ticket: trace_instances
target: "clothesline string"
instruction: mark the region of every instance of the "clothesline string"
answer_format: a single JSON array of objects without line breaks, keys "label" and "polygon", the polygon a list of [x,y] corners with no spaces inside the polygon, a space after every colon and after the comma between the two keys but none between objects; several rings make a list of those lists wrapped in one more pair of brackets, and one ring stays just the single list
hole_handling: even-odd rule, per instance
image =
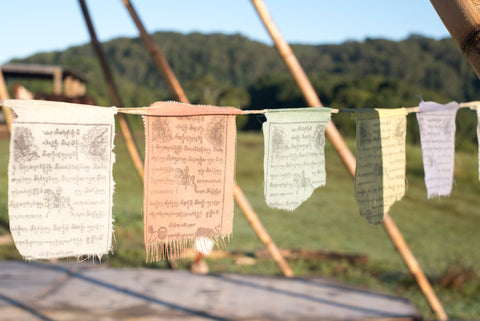
[{"label": "clothesline string", "polygon": [[[147,115],[147,112],[150,107],[113,107],[117,112],[127,114]],[[265,114],[273,110],[279,111],[279,109],[251,109],[249,110],[242,110],[240,114]],[[459,103],[460,108],[469,108],[475,110],[480,110],[480,101],[472,101],[470,102]],[[354,113],[362,109],[356,109],[346,108],[342,109],[338,108],[330,108],[330,113]],[[414,107],[399,107],[405,109],[409,113],[415,113],[419,111],[419,105]],[[9,107],[4,100],[0,100],[0,105],[3,106]],[[103,107],[106,108],[113,108],[111,107]],[[101,107],[100,105],[96,107]]]},{"label": "clothesline string", "polygon": [[[117,108],[118,112],[129,114],[133,114],[146,115],[149,107],[132,107],[130,108]],[[459,103],[460,108],[468,108],[476,110],[480,108],[480,101],[474,101],[470,102]],[[262,109],[258,110],[252,109],[250,110],[242,110],[241,114],[263,114],[267,113],[271,111],[271,109]],[[347,108],[349,109],[330,108],[331,113],[355,113],[360,109],[353,109]],[[400,107],[405,109],[409,113],[415,113],[419,111],[419,105],[414,107]],[[274,109],[277,111],[280,109]]]}]

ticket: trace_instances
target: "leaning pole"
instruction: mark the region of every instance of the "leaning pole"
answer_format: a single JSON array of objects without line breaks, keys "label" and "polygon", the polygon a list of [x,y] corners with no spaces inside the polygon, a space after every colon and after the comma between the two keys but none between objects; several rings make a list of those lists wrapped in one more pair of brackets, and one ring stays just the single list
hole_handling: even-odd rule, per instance
[{"label": "leaning pole", "polygon": [[[323,106],[314,89],[304,71],[290,47],[283,38],[279,30],[270,15],[266,6],[262,0],[251,0],[260,18],[264,24],[285,64],[292,74],[301,90],[308,105],[312,107],[319,107]],[[440,320],[449,320],[439,300],[425,275],[414,256],[408,247],[401,233],[391,217],[387,213],[383,221],[383,225],[407,266],[416,279],[418,284],[428,301],[430,305]],[[326,128],[326,135],[336,150],[352,176],[355,177],[356,160],[331,120]]]}]

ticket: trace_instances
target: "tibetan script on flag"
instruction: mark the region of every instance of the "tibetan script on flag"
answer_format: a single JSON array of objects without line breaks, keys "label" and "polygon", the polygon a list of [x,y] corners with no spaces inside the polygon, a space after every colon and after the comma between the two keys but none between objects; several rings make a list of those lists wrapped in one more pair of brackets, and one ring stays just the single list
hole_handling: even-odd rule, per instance
[{"label": "tibetan script on flag", "polygon": [[94,256],[101,256],[111,251],[112,229],[112,200],[114,185],[112,174],[112,168],[114,161],[113,147],[115,110],[110,108],[41,101],[12,101],[6,100],[5,105],[12,108],[18,117],[12,124],[9,166],[9,216],[11,232],[17,249],[27,259],[44,259],[65,257]]},{"label": "tibetan script on flag", "polygon": [[149,108],[145,117],[146,139],[145,179],[144,188],[144,235],[147,253],[147,260],[152,261],[162,258],[180,256],[185,249],[191,248],[198,238],[206,237],[219,241],[232,233],[233,210],[233,194],[236,134],[235,115],[241,112],[237,109],[225,107],[199,106],[169,102],[157,102]]},{"label": "tibetan script on flag", "polygon": [[267,205],[273,208],[283,209],[292,211],[310,197],[315,188],[325,185],[326,180],[324,147],[325,143],[325,129],[330,117],[330,108],[313,108],[279,109],[270,111],[266,113],[267,120],[263,125],[265,149],[264,156],[264,191]]},{"label": "tibetan script on flag", "polygon": [[354,193],[361,215],[371,224],[380,224],[391,205],[404,196],[405,190],[405,168],[406,111],[402,109],[369,110],[356,112],[357,123],[356,134],[356,169],[354,187]]},{"label": "tibetan script on flag", "polygon": [[427,198],[432,198],[438,196],[449,196],[452,189],[454,170],[455,142],[455,118],[459,105],[454,102],[444,105],[433,102],[421,102],[417,116],[419,127],[426,186],[427,190]]}]

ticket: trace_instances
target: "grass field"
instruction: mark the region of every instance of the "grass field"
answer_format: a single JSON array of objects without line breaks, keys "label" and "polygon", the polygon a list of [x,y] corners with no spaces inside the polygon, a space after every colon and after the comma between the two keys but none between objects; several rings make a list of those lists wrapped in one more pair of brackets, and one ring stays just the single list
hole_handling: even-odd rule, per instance
[{"label": "grass field", "polygon": [[[359,215],[353,195],[353,181],[330,144],[326,146],[327,185],[316,190],[312,197],[293,212],[284,212],[271,209],[265,205],[263,193],[263,136],[259,133],[240,133],[238,137],[236,179],[279,248],[331,251],[347,254],[360,254],[368,256],[368,262],[353,264],[345,260],[293,260],[289,262],[297,276],[320,276],[333,278],[381,292],[406,297],[412,302],[426,319],[434,319],[435,316],[382,226],[370,226]],[[478,151],[456,153],[455,183],[452,195],[447,198],[427,200],[420,150],[419,146],[407,146],[407,169],[408,189],[404,198],[393,206],[390,213],[434,288],[450,319],[480,319],[480,184],[478,178]],[[165,262],[146,264],[143,239],[142,202],[142,184],[131,163],[121,136],[117,135],[115,152],[117,156],[114,171],[116,186],[114,197],[115,236],[114,253],[105,259],[110,265],[118,267],[135,266],[145,266],[153,268],[166,268]],[[240,210],[235,207],[234,234],[225,250],[241,252],[250,257],[256,251],[264,248]],[[222,272],[280,275],[281,271],[271,259],[258,259],[254,265],[236,265],[233,258],[207,259],[211,273]],[[8,233],[7,188],[8,139],[0,139],[0,193],[0,235]],[[0,247],[0,259],[21,259],[14,245]],[[139,143],[143,145],[143,134],[140,130],[137,135]],[[186,268],[189,260],[179,261],[180,268]],[[353,148],[354,141],[348,141]]]}]

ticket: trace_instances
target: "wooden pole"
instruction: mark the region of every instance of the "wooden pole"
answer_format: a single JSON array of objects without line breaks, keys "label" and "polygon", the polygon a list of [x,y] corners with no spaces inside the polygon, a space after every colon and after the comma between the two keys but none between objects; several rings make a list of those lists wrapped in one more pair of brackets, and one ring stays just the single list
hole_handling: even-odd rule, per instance
[{"label": "wooden pole", "polygon": [[[0,67],[0,100],[4,100],[9,99],[9,96],[5,80],[4,79],[2,71]],[[5,120],[5,122],[9,132],[11,131],[11,125],[13,118],[13,113],[10,108],[9,108],[2,106],[2,110]]]},{"label": "wooden pole", "polygon": [[60,96],[62,94],[63,70],[61,67],[56,67],[53,73],[53,94]]},{"label": "wooden pole", "polygon": [[[251,0],[255,8],[271,37],[281,57],[297,83],[307,103],[311,107],[319,107],[323,106],[311,83],[297,59],[291,48],[283,38],[279,30],[273,21],[264,2],[261,1]],[[330,121],[326,128],[326,134],[347,168],[351,174],[355,173],[356,162],[355,158],[346,144],[335,125]]]},{"label": "wooden pole", "polygon": [[[285,277],[292,277],[294,274],[292,270],[285,259],[281,254],[279,249],[271,238],[261,222],[258,216],[252,208],[239,186],[234,182],[234,195],[235,199],[250,223],[257,235],[264,244],[270,254],[282,271]],[[122,0],[127,9],[135,22],[142,36],[142,38],[157,67],[162,75],[173,95],[178,96],[179,101],[185,103],[190,103],[174,74],[160,50],[155,44],[144,28],[142,23],[129,0]],[[162,63],[157,63],[157,60],[162,60]]]},{"label": "wooden pole", "polygon": [[384,224],[388,224],[387,232],[391,238],[396,240],[394,243],[399,252],[402,253],[402,256],[409,269],[416,279],[420,287],[429,301],[430,305],[437,316],[439,320],[448,320],[448,317],[442,305],[436,296],[428,280],[425,276],[420,266],[410,250],[397,226],[389,215],[384,216]]},{"label": "wooden pole", "polygon": [[[100,62],[110,95],[113,102],[117,107],[123,106],[110,69],[105,56],[96,35],[86,4],[84,0],[79,0],[82,12],[90,35],[93,48]],[[129,124],[124,114],[118,112],[117,117],[121,131],[125,139],[127,148],[134,165],[142,181],[144,178],[144,169],[143,162],[129,126]]]},{"label": "wooden pole", "polygon": [[13,97],[16,99],[34,100],[34,95],[28,90],[24,87],[20,85],[14,85],[12,89]]},{"label": "wooden pole", "polygon": [[[289,46],[281,35],[262,0],[251,0],[254,6],[261,19],[274,42],[276,47],[288,68],[294,77],[302,92],[308,104],[312,107],[322,106],[318,96],[299,63]],[[444,320],[448,319],[446,314],[432,287],[406,243],[397,226],[387,213],[383,221],[383,225],[401,255],[407,266],[415,277],[419,286],[439,319]],[[353,178],[355,175],[355,158],[332,122],[330,122],[326,129],[327,136],[339,154]]]},{"label": "wooden pole", "polygon": [[457,43],[462,51],[465,55],[475,71],[478,77],[480,77],[480,10],[479,12],[480,1],[476,0],[431,0],[432,4],[443,23],[448,30],[452,37]]},{"label": "wooden pole", "polygon": [[140,36],[158,69],[162,75],[164,79],[170,79],[167,81],[167,85],[170,91],[174,96],[174,99],[181,102],[186,102],[188,100],[183,90],[168,63],[165,57],[156,45],[153,40],[149,33],[145,30],[144,26],[132,5],[129,0],[123,0],[123,2],[130,14],[140,32]]},{"label": "wooden pole", "polygon": [[[94,27],[89,15],[88,9],[84,0],[79,0],[80,5],[92,40],[92,45],[101,64],[105,79],[106,79],[108,89],[112,100],[116,106],[122,106],[122,103],[107,61],[96,35]],[[143,161],[141,157],[137,146],[134,139],[127,119],[124,114],[118,112],[117,117],[121,130],[126,142],[127,149],[134,165],[142,182],[144,181],[144,170]],[[168,266],[172,269],[176,268],[175,260],[169,258],[167,261]]]},{"label": "wooden pole", "polygon": [[[13,113],[11,109],[2,105],[3,106],[1,106],[5,121],[6,126],[9,133],[11,133],[11,126],[13,119]],[[4,100],[9,99],[9,96],[5,80],[4,79],[3,72],[0,67],[0,100]],[[10,244],[13,240],[13,239],[9,233],[8,235],[6,235],[0,236],[0,245],[5,245]]]},{"label": "wooden pole", "polygon": [[281,253],[278,248],[261,222],[258,218],[258,216],[253,209],[250,204],[248,200],[239,186],[236,183],[234,186],[234,195],[238,205],[241,208],[247,219],[257,234],[260,239],[264,244],[272,257],[280,267],[286,277],[293,277],[294,274],[292,270]]}]

